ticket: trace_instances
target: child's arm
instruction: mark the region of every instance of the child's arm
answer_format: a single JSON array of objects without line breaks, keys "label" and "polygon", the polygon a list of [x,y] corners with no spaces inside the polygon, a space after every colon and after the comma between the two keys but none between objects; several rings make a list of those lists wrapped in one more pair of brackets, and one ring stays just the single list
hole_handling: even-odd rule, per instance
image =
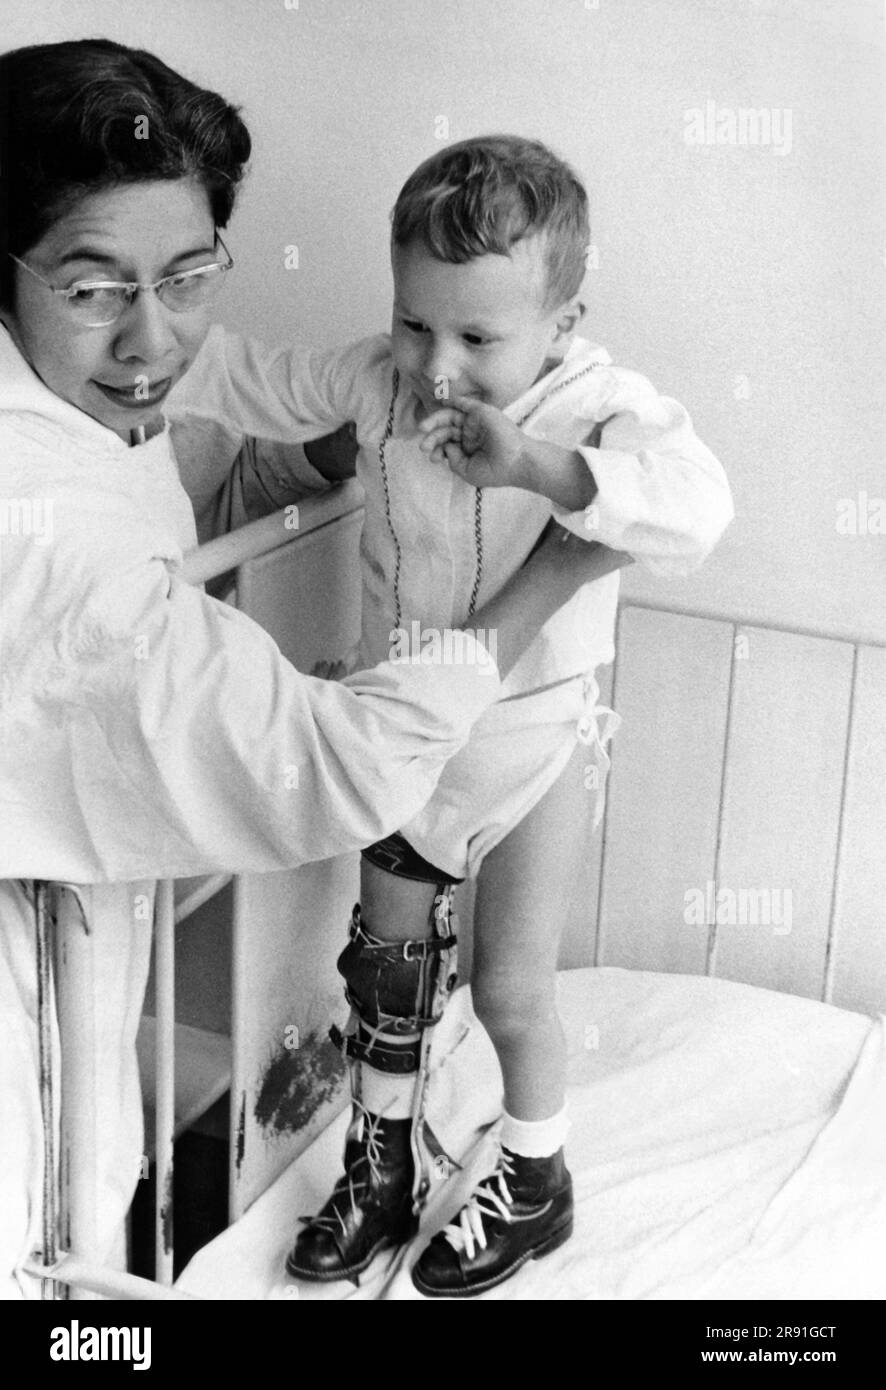
[{"label": "child's arm", "polygon": [[685,574],[700,565],[734,516],[730,489],[721,465],[695,434],[688,414],[678,402],[659,396],[649,382],[637,373],[613,368],[605,399],[606,417],[593,425],[586,444],[573,450],[527,436],[498,409],[472,400],[458,400],[429,417],[421,426],[426,436],[422,448],[476,487],[503,486],[519,487],[549,497],[556,520],[573,533],[631,554],[659,574]]},{"label": "child's arm", "polygon": [[317,439],[304,442],[303,451],[310,465],[329,482],[341,482],[355,475],[357,448],[355,426],[353,422],[349,422],[332,433]]}]

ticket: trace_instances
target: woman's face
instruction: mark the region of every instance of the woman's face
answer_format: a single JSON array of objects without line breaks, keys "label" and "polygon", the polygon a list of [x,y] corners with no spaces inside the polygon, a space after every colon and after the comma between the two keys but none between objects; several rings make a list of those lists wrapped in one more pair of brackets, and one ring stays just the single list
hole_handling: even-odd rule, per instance
[{"label": "woman's face", "polygon": [[[73,320],[64,300],[17,265],[12,313],[3,316],[25,357],[48,388],[128,441],[132,428],[149,425],[157,417],[164,398],[192,362],[210,322],[208,306],[176,314],[164,305],[153,291],[138,293],[114,324],[88,328]],[[21,259],[55,288],[66,288],[82,280],[153,283],[168,275],[219,260],[207,193],[195,179],[129,184],[84,196]]]}]

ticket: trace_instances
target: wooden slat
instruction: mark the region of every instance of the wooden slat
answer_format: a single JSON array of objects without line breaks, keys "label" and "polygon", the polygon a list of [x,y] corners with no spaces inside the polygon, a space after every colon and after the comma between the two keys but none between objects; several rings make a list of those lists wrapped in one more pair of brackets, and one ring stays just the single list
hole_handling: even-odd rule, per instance
[{"label": "wooden slat", "polygon": [[[176,1138],[188,1128],[229,1090],[231,1081],[231,1043],[229,1037],[183,1024],[175,1024],[175,1107],[174,1134]],[[146,1155],[153,1159],[155,1127],[155,1087],[154,1056],[157,1023],[153,1016],[145,1014],[141,1019],[136,1042],[145,1114],[144,1146]]]},{"label": "wooden slat", "polygon": [[309,499],[295,507],[283,508],[215,538],[185,554],[179,573],[182,578],[193,584],[204,583],[265,554],[290,544],[295,536],[301,537],[349,513],[362,510],[362,492],[359,485],[353,480],[318,497]]},{"label": "wooden slat", "polygon": [[307,674],[317,662],[342,658],[359,638],[362,594],[357,552],[362,525],[362,509],[302,536],[286,547],[249,562],[238,571],[238,606],[258,621],[277,642],[285,656]]},{"label": "wooden slat", "polygon": [[747,627],[747,652],[735,665],[717,879],[719,919],[734,913],[738,921],[717,924],[710,971],[718,976],[813,997],[822,997],[841,798],[853,648],[844,643]]},{"label": "wooden slat", "polygon": [[219,893],[231,881],[231,874],[219,874],[199,876],[174,880],[174,914],[176,926],[184,922]]},{"label": "wooden slat", "polygon": [[862,647],[858,654],[835,902],[828,998],[837,1006],[869,1012],[886,1012],[886,649]]},{"label": "wooden slat", "polygon": [[620,616],[613,704],[624,721],[614,740],[603,854],[603,870],[597,964],[668,972],[701,973],[705,969],[707,931],[685,920],[686,891],[713,876],[732,645],[732,625],[625,606]]}]

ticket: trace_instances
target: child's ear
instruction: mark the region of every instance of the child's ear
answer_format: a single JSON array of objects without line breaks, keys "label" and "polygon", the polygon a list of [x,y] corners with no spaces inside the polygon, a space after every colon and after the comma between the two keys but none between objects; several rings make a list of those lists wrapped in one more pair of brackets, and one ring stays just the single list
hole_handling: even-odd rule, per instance
[{"label": "child's ear", "polygon": [[556,346],[565,350],[568,346],[585,312],[585,305],[578,294],[560,307],[556,314],[553,342]]}]

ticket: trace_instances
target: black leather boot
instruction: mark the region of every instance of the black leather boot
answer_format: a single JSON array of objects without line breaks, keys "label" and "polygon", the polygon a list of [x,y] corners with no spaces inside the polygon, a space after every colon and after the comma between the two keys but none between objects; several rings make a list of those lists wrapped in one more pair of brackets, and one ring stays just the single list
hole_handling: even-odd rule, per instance
[{"label": "black leather boot", "polygon": [[571,1236],[573,1228],[573,1198],[571,1177],[565,1165],[563,1149],[546,1158],[527,1158],[502,1148],[499,1163],[494,1173],[480,1182],[454,1222],[435,1235],[411,1273],[415,1285],[425,1296],[471,1297],[506,1281],[528,1260],[538,1258],[556,1249]]},{"label": "black leather boot", "polygon": [[412,1120],[389,1120],[355,1108],[344,1154],[345,1172],[321,1211],[314,1217],[302,1218],[306,1223],[286,1261],[287,1272],[298,1278],[316,1281],[353,1279],[367,1268],[379,1251],[409,1242],[419,1225],[411,1207],[414,1167],[411,1145]]}]

